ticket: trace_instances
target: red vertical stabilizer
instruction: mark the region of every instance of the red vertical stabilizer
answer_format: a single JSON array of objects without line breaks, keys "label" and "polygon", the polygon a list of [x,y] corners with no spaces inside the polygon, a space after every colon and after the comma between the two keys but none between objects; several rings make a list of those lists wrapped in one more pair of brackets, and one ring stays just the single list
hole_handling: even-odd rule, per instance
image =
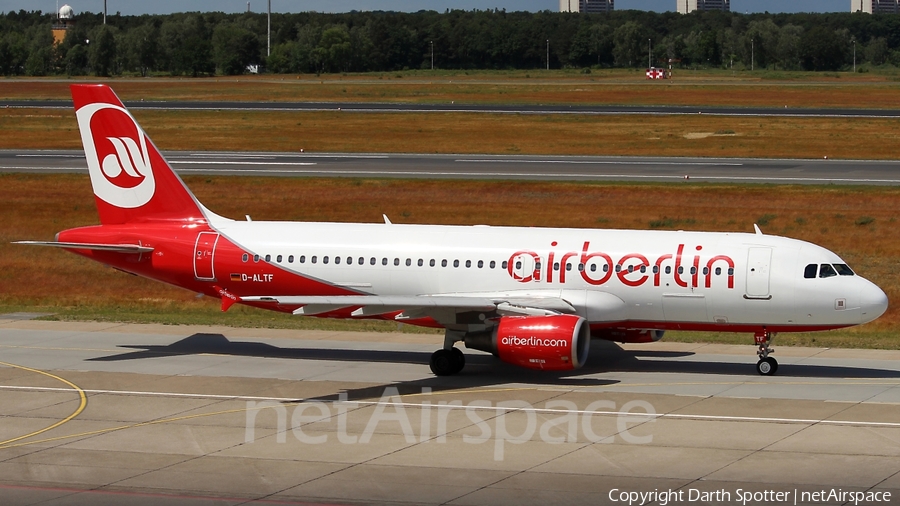
[{"label": "red vertical stabilizer", "polygon": [[71,85],[75,109],[93,189],[102,224],[119,224],[148,220],[173,220],[206,221],[200,205],[112,90],[104,84]]}]

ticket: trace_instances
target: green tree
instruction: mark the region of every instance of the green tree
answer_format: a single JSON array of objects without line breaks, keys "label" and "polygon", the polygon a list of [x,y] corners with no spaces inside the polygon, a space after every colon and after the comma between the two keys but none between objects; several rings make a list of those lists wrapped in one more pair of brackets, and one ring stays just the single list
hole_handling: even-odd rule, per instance
[{"label": "green tree", "polygon": [[803,32],[803,28],[799,26],[790,24],[781,27],[776,48],[776,59],[783,69],[792,70],[800,68],[801,62],[801,43]]},{"label": "green tree", "polygon": [[212,38],[213,58],[218,72],[227,75],[238,75],[244,73],[248,65],[259,61],[260,50],[258,37],[249,30],[232,23],[219,24],[214,30]]},{"label": "green tree", "polygon": [[613,53],[616,64],[620,66],[637,67],[641,67],[646,60],[648,54],[650,37],[647,34],[647,30],[641,25],[633,21],[628,21],[614,30],[613,37],[614,44]]},{"label": "green tree", "polygon": [[91,70],[98,76],[109,76],[114,70],[117,49],[113,29],[110,25],[100,25],[91,31],[88,46],[88,60]]},{"label": "green tree", "polygon": [[801,43],[801,57],[804,69],[817,71],[828,70],[836,70],[843,66],[845,58],[844,49],[839,36],[834,32],[820,26],[817,26],[804,33]]},{"label": "green tree", "polygon": [[887,41],[884,37],[873,37],[865,47],[865,60],[875,65],[881,65],[888,61],[890,50]]},{"label": "green tree", "polygon": [[89,65],[88,52],[84,45],[80,44],[73,46],[67,51],[64,61],[65,74],[75,76],[85,75],[88,73]]},{"label": "green tree", "polygon": [[143,78],[145,77],[151,69],[155,68],[156,63],[159,51],[158,43],[159,35],[159,31],[155,24],[151,23],[146,23],[128,31],[124,38],[124,47],[126,67],[130,70],[137,70]]},{"label": "green tree", "polygon": [[327,29],[322,33],[322,37],[319,43],[321,63],[323,69],[332,72],[339,72],[343,70],[348,70],[349,63],[352,52],[349,29],[344,25],[339,25]]}]

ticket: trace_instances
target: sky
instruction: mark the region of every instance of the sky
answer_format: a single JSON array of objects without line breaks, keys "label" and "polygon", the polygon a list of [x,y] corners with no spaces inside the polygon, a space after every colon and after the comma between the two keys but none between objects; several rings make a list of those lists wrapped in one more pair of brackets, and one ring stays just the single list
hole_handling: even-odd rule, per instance
[{"label": "sky", "polygon": [[[272,12],[299,12],[303,11],[340,12],[355,10],[386,10],[413,12],[424,9],[442,12],[447,9],[487,9],[500,8],[509,11],[522,11],[558,10],[558,0],[328,0],[272,0]],[[247,0],[107,0],[108,13],[120,12],[125,15],[148,14],[162,14],[187,11],[211,11],[242,12],[247,9]],[[850,12],[850,0],[732,0],[731,7],[733,12]],[[636,9],[661,12],[675,10],[676,0],[615,0],[616,10]],[[56,0],[0,0],[0,12],[17,11],[21,9],[56,12]],[[60,0],[59,5],[69,3],[76,11],[102,12],[103,0]],[[251,11],[265,13],[267,0],[250,0]]]}]

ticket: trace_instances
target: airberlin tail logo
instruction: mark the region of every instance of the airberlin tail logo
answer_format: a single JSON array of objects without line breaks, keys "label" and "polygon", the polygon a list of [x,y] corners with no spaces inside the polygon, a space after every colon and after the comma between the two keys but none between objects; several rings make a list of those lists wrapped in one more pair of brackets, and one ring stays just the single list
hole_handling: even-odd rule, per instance
[{"label": "airberlin tail logo", "polygon": [[106,103],[91,103],[79,109],[76,113],[84,147],[92,184],[95,195],[111,205],[123,208],[136,208],[142,206],[151,200],[155,191],[155,180],[150,162],[146,136],[129,113],[122,107]]}]

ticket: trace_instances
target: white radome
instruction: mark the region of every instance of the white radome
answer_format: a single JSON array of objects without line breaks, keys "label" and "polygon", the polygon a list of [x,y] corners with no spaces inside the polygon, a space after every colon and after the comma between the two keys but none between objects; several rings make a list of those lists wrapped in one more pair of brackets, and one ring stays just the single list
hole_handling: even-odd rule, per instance
[{"label": "white radome", "polygon": [[74,9],[67,4],[61,7],[59,11],[59,19],[74,19]]}]

